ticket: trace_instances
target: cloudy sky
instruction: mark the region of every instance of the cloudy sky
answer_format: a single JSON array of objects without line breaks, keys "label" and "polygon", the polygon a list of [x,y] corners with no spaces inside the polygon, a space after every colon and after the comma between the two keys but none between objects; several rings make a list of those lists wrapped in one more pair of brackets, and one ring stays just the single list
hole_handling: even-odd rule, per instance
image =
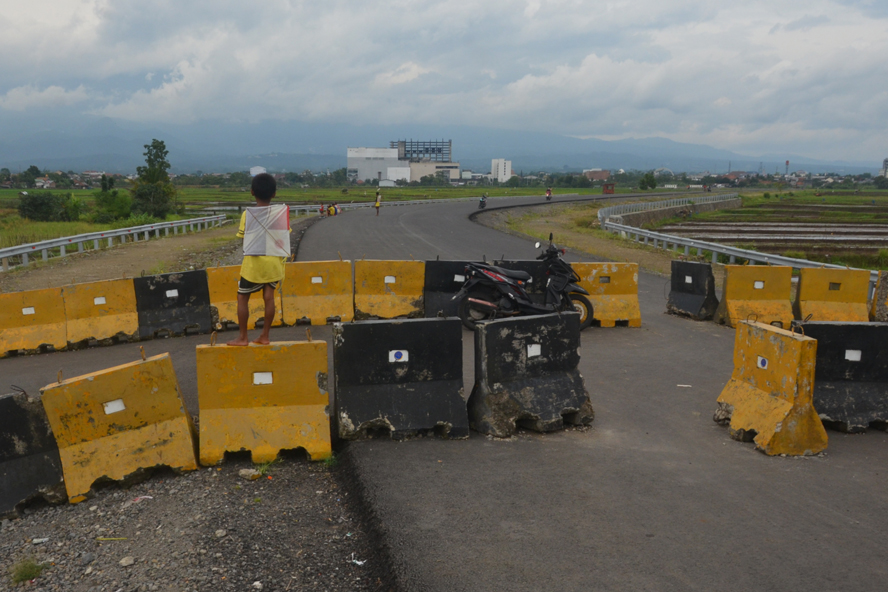
[{"label": "cloudy sky", "polygon": [[789,152],[814,158],[880,162],[888,152],[888,0],[610,0],[391,1],[175,0],[3,0],[0,40],[0,119],[78,118],[88,114],[141,122],[191,122],[205,118],[238,121],[277,119],[336,123],[457,124],[547,132],[604,139],[662,137],[753,154]]}]

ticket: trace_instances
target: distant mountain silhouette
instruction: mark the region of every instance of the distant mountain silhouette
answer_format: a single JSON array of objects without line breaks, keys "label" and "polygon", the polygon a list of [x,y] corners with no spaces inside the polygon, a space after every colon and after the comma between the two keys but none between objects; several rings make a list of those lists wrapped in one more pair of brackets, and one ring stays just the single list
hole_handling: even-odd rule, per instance
[{"label": "distant mountain silhouette", "polygon": [[75,120],[58,118],[31,122],[20,120],[7,126],[0,140],[0,166],[19,171],[33,164],[46,169],[78,170],[93,169],[128,174],[144,163],[143,146],[155,138],[165,141],[174,173],[241,171],[258,164],[274,171],[333,170],[346,166],[346,148],[361,146],[386,147],[390,141],[401,139],[453,139],[453,157],[466,169],[484,173],[489,172],[491,158],[511,159],[514,172],[575,171],[592,168],[649,170],[664,167],[677,172],[727,172],[730,163],[731,169],[757,171],[761,162],[765,172],[784,171],[784,160],[791,160],[791,170],[831,171],[849,173],[877,172],[880,164],[819,161],[798,156],[759,156],[743,155],[702,145],[681,143],[662,138],[619,140],[580,139],[547,133],[456,126],[327,124],[290,121],[265,121],[258,123],[203,121],[184,125],[164,124],[147,125],[96,117],[81,117]]}]

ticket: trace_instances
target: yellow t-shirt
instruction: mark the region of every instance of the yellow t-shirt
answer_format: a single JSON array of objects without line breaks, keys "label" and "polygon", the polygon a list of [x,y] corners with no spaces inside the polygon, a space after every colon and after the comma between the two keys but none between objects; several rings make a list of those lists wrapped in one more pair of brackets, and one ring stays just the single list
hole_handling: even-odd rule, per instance
[{"label": "yellow t-shirt", "polygon": [[[240,275],[246,280],[256,284],[270,283],[280,281],[284,279],[285,271],[285,258],[281,257],[267,256],[244,256],[241,268]],[[247,211],[244,211],[240,220],[239,229],[237,234],[237,238],[244,238],[246,215]]]}]

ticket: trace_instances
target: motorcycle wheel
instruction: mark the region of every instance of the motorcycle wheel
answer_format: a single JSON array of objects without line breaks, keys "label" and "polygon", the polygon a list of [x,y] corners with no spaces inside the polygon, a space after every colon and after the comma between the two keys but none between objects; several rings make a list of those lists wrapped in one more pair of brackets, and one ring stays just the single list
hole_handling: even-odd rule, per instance
[{"label": "motorcycle wheel", "polygon": [[488,294],[482,294],[474,293],[466,296],[459,304],[458,311],[458,315],[465,327],[473,331],[476,329],[476,322],[493,318],[495,311],[486,307],[479,307],[470,302],[468,298],[489,299]]},{"label": "motorcycle wheel", "polygon": [[591,326],[593,318],[593,305],[584,295],[576,293],[571,293],[569,296],[573,309],[581,314],[580,321],[580,329],[581,331]]}]

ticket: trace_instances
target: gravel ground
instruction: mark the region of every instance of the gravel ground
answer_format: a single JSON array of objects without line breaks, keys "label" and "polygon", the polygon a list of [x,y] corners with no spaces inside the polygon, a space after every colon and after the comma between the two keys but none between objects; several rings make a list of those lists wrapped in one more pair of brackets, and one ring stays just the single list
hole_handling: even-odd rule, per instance
[{"label": "gravel ground", "polygon": [[[157,471],[150,478],[127,489],[115,484],[101,489],[92,498],[78,505],[28,507],[21,519],[3,521],[0,533],[0,589],[77,592],[280,590],[364,591],[393,589],[388,582],[387,555],[363,517],[362,503],[349,482],[348,469],[339,463],[314,463],[289,457],[272,465],[256,481],[240,476],[240,471],[254,466],[245,459],[230,459],[218,468],[205,468],[179,476],[169,471]],[[37,579],[14,586],[10,569],[28,559],[47,567]]]}]

